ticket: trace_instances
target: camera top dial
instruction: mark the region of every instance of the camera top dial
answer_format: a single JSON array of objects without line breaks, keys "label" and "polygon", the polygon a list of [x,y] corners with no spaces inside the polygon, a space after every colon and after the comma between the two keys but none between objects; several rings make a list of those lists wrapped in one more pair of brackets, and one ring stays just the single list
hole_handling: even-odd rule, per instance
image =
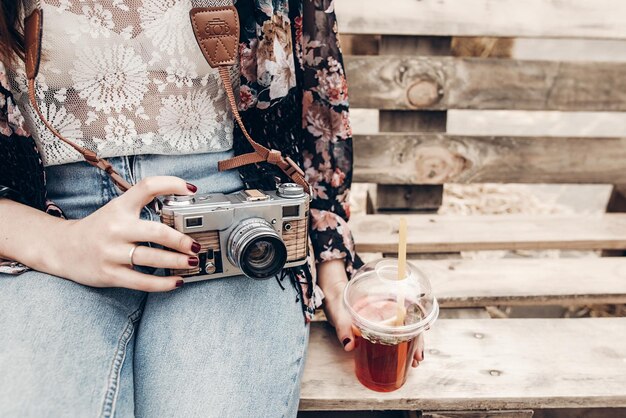
[{"label": "camera top dial", "polygon": [[170,195],[166,195],[163,200],[164,205],[169,206],[184,206],[191,205],[194,201],[195,196],[193,195],[188,196]]},{"label": "camera top dial", "polygon": [[277,186],[277,193],[280,197],[287,198],[300,198],[305,195],[304,188],[296,183],[282,183]]}]

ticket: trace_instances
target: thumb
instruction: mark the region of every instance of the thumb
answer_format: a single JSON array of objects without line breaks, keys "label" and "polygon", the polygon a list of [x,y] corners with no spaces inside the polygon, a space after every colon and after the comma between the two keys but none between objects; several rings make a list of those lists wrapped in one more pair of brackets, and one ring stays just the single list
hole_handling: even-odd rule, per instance
[{"label": "thumb", "polygon": [[342,344],[345,351],[352,351],[355,346],[355,337],[352,325],[352,321],[348,313],[343,311],[335,317],[335,328],[336,334],[339,340]]}]

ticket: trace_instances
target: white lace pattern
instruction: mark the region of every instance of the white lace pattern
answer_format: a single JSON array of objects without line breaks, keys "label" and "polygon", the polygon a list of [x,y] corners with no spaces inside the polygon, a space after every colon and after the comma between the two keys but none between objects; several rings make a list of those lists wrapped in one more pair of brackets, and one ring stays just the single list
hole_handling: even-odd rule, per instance
[{"label": "white lace pattern", "polygon": [[[39,0],[44,16],[41,66],[37,80],[36,97],[43,113],[51,124],[67,138],[96,152],[103,157],[143,154],[178,154],[223,151],[232,148],[233,121],[218,73],[206,63],[196,43],[189,20],[190,0]],[[82,161],[82,156],[53,136],[38,118],[29,104],[24,69],[18,69],[9,75],[13,90],[40,150],[46,166]],[[234,68],[231,73],[234,86],[238,86],[238,71]],[[35,0],[26,0],[28,10],[35,6]]]}]

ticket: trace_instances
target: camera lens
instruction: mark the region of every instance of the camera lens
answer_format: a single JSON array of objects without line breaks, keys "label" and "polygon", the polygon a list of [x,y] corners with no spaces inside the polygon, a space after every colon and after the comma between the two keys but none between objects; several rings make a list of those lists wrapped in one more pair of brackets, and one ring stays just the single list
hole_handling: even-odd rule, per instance
[{"label": "camera lens", "polygon": [[260,218],[251,218],[241,222],[231,233],[228,242],[228,257],[232,264],[239,267],[246,276],[257,279],[265,279],[276,275],[283,268],[287,258],[287,250],[281,238],[268,222]]}]

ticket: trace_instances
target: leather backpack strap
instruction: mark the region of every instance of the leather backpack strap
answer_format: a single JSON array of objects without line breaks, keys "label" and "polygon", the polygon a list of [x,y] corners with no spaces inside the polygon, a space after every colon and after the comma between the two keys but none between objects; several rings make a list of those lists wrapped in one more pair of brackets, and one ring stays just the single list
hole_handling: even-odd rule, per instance
[{"label": "leather backpack strap", "polygon": [[[284,157],[280,151],[267,148],[255,141],[250,135],[245,127],[237,106],[233,87],[229,74],[228,67],[236,64],[239,40],[239,20],[237,11],[231,2],[226,1],[231,5],[225,5],[214,7],[194,7],[190,12],[190,17],[195,37],[206,60],[212,68],[217,68],[223,83],[231,110],[238,125],[254,151],[218,163],[218,169],[222,171],[236,168],[246,165],[261,162],[267,162],[277,166],[294,182],[302,186],[308,194],[312,190],[305,178],[305,174],[290,157]],[[200,0],[192,0],[193,5],[204,3]]]},{"label": "leather backpack strap", "polygon": [[41,48],[43,25],[43,10],[37,6],[33,11],[24,21],[25,59],[25,65],[28,84],[28,92],[29,100],[38,117],[46,127],[54,136],[70,146],[82,155],[89,164],[103,170],[109,175],[116,186],[123,192],[129,189],[131,186],[113,167],[107,160],[98,157],[96,153],[71,141],[66,138],[52,126],[42,113],[36,99],[35,81],[39,71],[41,56]]}]

